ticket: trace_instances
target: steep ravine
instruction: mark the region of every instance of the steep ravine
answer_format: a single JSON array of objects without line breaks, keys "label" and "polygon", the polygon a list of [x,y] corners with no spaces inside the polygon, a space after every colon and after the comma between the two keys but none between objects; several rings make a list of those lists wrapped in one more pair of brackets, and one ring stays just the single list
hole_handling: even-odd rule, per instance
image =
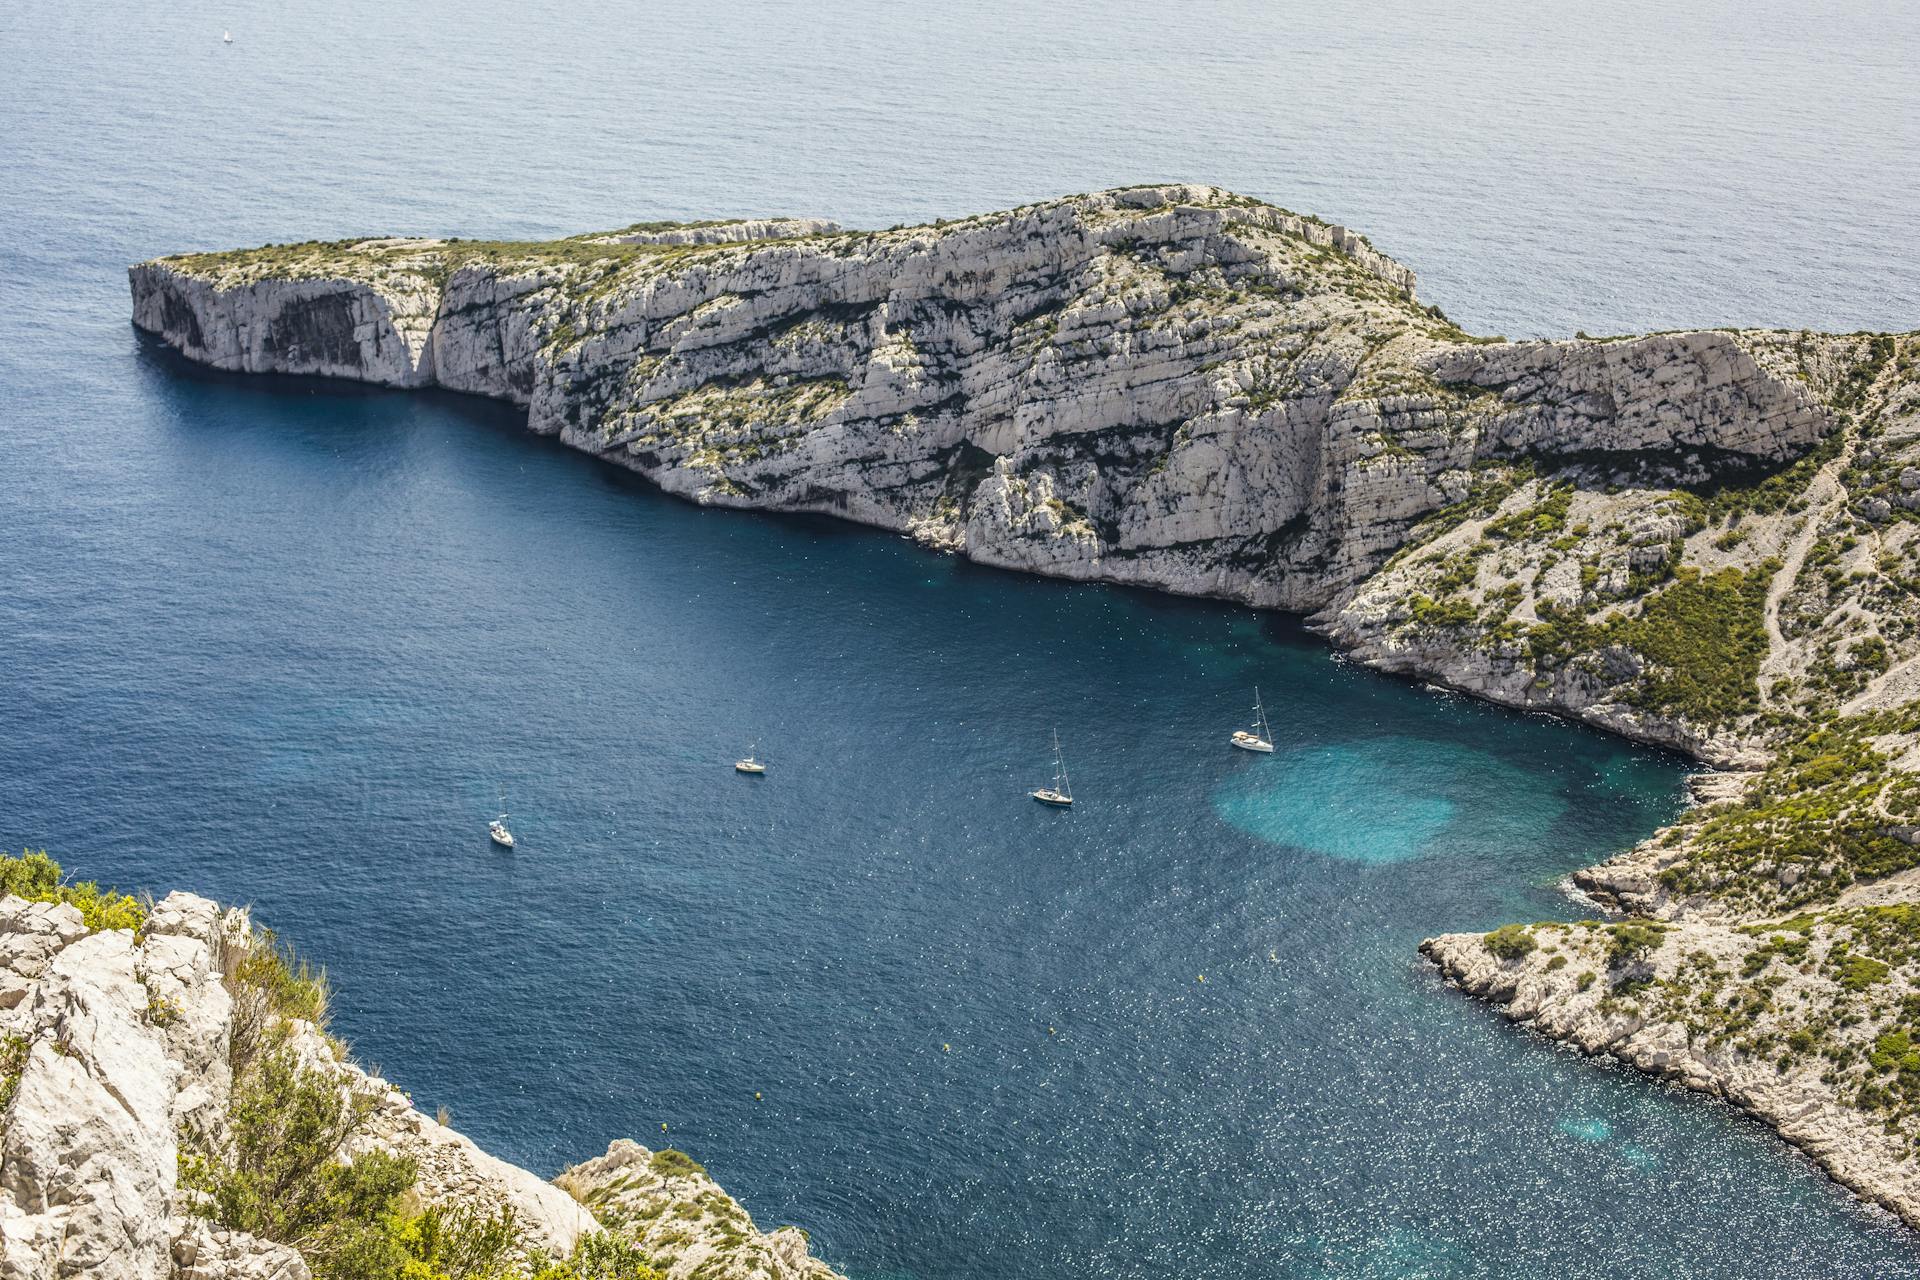
[{"label": "steep ravine", "polygon": [[[1919,1223],[1920,1051],[1899,1038],[1920,1010],[1920,947],[1906,943],[1920,820],[1920,406],[1920,336],[1726,330],[1514,343],[1469,336],[1416,298],[1414,275],[1348,230],[1208,187],[1164,186],[1109,191],[922,227],[855,233],[808,222],[632,229],[532,244],[386,238],[162,258],[131,269],[135,322],[190,358],[225,370],[338,376],[398,387],[443,386],[525,405],[530,426],[703,504],[834,513],[982,562],[1060,577],[1130,583],[1302,612],[1355,659],[1516,706],[1549,709],[1753,775],[1724,780],[1674,828],[1581,877],[1604,902],[1663,921],[1644,947],[1598,933],[1448,936],[1425,949],[1455,981],[1550,1034],[1737,1100],[1769,1119],[1850,1184]],[[1792,1026],[1769,1022],[1790,987],[1807,1010]]]}]

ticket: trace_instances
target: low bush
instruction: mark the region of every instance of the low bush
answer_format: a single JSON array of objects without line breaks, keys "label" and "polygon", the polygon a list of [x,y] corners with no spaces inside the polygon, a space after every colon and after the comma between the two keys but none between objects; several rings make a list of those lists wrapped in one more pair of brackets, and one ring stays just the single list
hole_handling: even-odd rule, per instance
[{"label": "low bush", "polygon": [[225,984],[232,999],[232,1029],[229,1041],[229,1064],[236,1080],[244,1075],[254,1061],[277,1046],[285,1038],[285,1023],[291,1019],[304,1020],[324,1030],[328,1016],[329,992],[325,972],[300,959],[268,929],[256,928],[249,946],[230,949]]},{"label": "low bush", "polygon": [[11,1102],[25,1067],[32,1044],[25,1038],[17,1035],[6,1035],[0,1042],[0,1112],[4,1112]]},{"label": "low bush", "polygon": [[705,1173],[704,1167],[685,1153],[675,1149],[668,1148],[657,1152],[651,1157],[650,1166],[652,1171],[664,1177],[684,1176]]},{"label": "low bush", "polygon": [[468,1207],[445,1208],[431,1205],[411,1217],[390,1217],[387,1224],[395,1241],[412,1265],[404,1270],[405,1280],[500,1280],[521,1274],[522,1241],[514,1213],[504,1205],[491,1210]]},{"label": "low bush", "polygon": [[89,930],[131,929],[137,932],[144,927],[148,913],[147,907],[140,899],[109,889],[102,890],[94,881],[70,882],[64,878],[60,864],[43,851],[23,851],[18,857],[0,853],[0,895],[12,894],[34,902],[61,902],[78,907]]},{"label": "low bush", "polygon": [[1484,935],[1483,944],[1488,952],[1504,961],[1516,960],[1535,950],[1538,945],[1527,927],[1519,924],[1506,924]]},{"label": "low bush", "polygon": [[1637,921],[1629,921],[1609,926],[1609,938],[1608,957],[1609,967],[1615,968],[1647,959],[1665,943],[1665,931],[1658,925]]},{"label": "low bush", "polygon": [[281,1045],[258,1057],[235,1084],[230,1114],[231,1137],[225,1149],[182,1152],[181,1184],[197,1196],[199,1211],[220,1225],[299,1248],[320,1280],[368,1280],[399,1276],[408,1259],[393,1227],[400,1197],[412,1187],[416,1173],[413,1162],[378,1151],[360,1152],[350,1164],[341,1157],[372,1111],[370,1099],[343,1092],[339,1078],[301,1063],[289,1047]]},{"label": "low bush", "polygon": [[571,1256],[564,1260],[549,1262],[533,1270],[532,1280],[665,1280],[663,1271],[654,1267],[638,1247],[622,1237],[603,1232],[582,1237]]}]

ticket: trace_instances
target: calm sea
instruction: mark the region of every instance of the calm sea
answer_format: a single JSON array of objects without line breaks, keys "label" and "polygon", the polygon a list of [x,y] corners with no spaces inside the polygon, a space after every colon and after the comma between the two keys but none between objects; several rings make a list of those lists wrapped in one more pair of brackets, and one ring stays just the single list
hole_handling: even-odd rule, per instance
[{"label": "calm sea", "polygon": [[[0,849],[44,845],[85,875],[248,902],[335,975],[339,1028],[371,1060],[495,1151],[549,1173],[624,1134],[691,1150],[767,1225],[802,1223],[822,1256],[858,1280],[1117,1277],[1879,1277],[1914,1273],[1920,1248],[1728,1109],[1552,1049],[1443,989],[1412,953],[1424,933],[1574,912],[1555,881],[1650,831],[1680,804],[1681,762],[1576,729],[1443,697],[1342,665],[1288,619],[1137,593],[1017,579],[827,522],[699,511],[520,431],[511,410],[454,398],[200,375],[139,340],[126,323],[125,263],[161,252],[365,232],[536,236],[661,217],[796,213],[882,226],[1145,179],[1206,180],[1355,225],[1422,273],[1422,292],[1471,328],[1515,335],[1720,324],[1914,327],[1920,40],[1913,6],[1184,4],[907,5],[27,4],[0,18]],[[1057,726],[1081,804],[1065,814],[1031,804]],[[1224,748],[1260,685],[1280,747],[1271,759]],[[503,856],[483,836],[503,786],[522,844]],[[772,770],[750,781],[728,767],[754,741]]]}]

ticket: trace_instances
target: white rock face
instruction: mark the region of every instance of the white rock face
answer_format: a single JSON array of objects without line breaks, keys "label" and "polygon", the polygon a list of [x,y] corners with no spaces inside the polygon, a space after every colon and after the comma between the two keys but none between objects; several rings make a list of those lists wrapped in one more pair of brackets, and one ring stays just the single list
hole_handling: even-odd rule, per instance
[{"label": "white rock face", "polygon": [[[1477,465],[1494,458],[1624,459],[1670,484],[1725,466],[1768,467],[1803,453],[1836,425],[1822,397],[1839,375],[1825,337],[1721,332],[1521,344],[1474,342],[1415,301],[1413,274],[1349,231],[1210,188],[1171,185],[1102,192],[944,224],[879,233],[807,234],[746,245],[612,244],[600,261],[579,241],[478,254],[453,243],[388,241],[164,260],[132,268],[135,321],[193,359],[229,370],[325,374],[396,386],[441,386],[525,404],[531,429],[645,474],[669,491],[706,504],[822,512],[892,530],[984,563],[1068,578],[1121,582],[1318,614],[1368,662],[1438,675],[1459,652],[1390,651],[1358,612],[1340,613],[1423,518],[1469,493]],[[1576,682],[1530,691],[1531,673],[1459,672],[1461,686],[1502,699],[1580,710],[1601,702],[1601,688]],[[1695,737],[1600,708],[1589,716],[1635,735],[1696,747]]]},{"label": "white rock face", "polygon": [[369,1094],[378,1099],[378,1110],[366,1134],[355,1140],[353,1150],[379,1149],[416,1160],[419,1169],[417,1189],[429,1201],[504,1206],[512,1210],[518,1223],[532,1244],[562,1257],[571,1252],[581,1235],[600,1229],[592,1213],[558,1186],[480,1149],[472,1140],[414,1109],[407,1096],[384,1079],[369,1076],[354,1063],[334,1060],[330,1045],[310,1028],[303,1028],[308,1058],[329,1062],[354,1091]]},{"label": "white rock face", "polygon": [[[84,1276],[110,1280],[141,1280],[168,1272],[176,1153],[172,1108],[175,1073],[162,1036],[145,1021],[149,995],[136,974],[136,953],[130,933],[112,932],[79,937],[57,950],[23,1004],[10,1017],[11,1034],[28,1036],[32,1044],[6,1116],[0,1170],[0,1269],[20,1276]],[[56,907],[71,914],[60,924],[68,933],[79,912]]]},{"label": "white rock face", "polygon": [[823,219],[786,219],[755,219],[655,228],[640,228],[611,234],[602,238],[607,243],[690,245],[739,243],[792,238],[835,233],[844,229],[837,223]]},{"label": "white rock face", "polygon": [[[432,385],[431,369],[424,363],[432,320],[432,301],[425,295],[395,297],[326,280],[284,282],[274,289],[270,307],[256,296],[237,296],[183,276],[174,278],[167,290],[146,292],[136,308],[136,322],[144,328],[178,333],[182,348],[213,367],[236,371],[281,371],[348,378],[399,387]],[[136,268],[142,279],[152,279],[152,268]]]},{"label": "white rock face", "polygon": [[1547,456],[1557,453],[1679,453],[1672,473],[1691,480],[1706,479],[1719,455],[1730,452],[1776,461],[1804,451],[1832,428],[1828,413],[1810,400],[1783,394],[1778,372],[1763,368],[1741,335],[1701,331],[1623,340],[1534,342],[1453,348],[1425,358],[1421,363],[1441,381],[1498,391],[1501,403],[1484,432],[1497,451]]},{"label": "white rock face", "polygon": [[201,1220],[187,1219],[181,1222],[171,1250],[174,1264],[173,1280],[311,1280],[311,1269],[296,1249],[256,1238],[244,1232],[226,1231]]}]

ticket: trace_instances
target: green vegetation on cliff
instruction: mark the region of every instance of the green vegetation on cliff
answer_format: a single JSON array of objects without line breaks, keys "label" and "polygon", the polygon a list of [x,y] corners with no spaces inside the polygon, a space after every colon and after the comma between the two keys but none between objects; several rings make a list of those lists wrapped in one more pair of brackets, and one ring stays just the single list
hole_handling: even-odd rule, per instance
[{"label": "green vegetation on cliff", "polygon": [[1920,1057],[1914,1029],[1920,1022],[1920,906],[1900,904],[1807,913],[1779,922],[1744,926],[1748,949],[1735,966],[1700,951],[1648,993],[1647,1016],[1680,1024],[1702,1046],[1766,1062],[1782,1075],[1804,1064],[1816,1070],[1838,1101],[1866,1113],[1920,1157]]},{"label": "green vegetation on cliff", "polygon": [[434,288],[442,288],[455,273],[468,268],[486,268],[512,274],[528,271],[579,271],[593,267],[602,279],[636,265],[649,273],[669,270],[697,258],[721,255],[745,247],[734,243],[692,244],[619,243],[595,234],[543,241],[445,240],[403,238],[318,241],[268,245],[249,249],[179,255],[157,260],[169,268],[228,287],[270,280],[387,279],[409,277]]},{"label": "green vegetation on cliff", "polygon": [[23,851],[18,857],[0,852],[0,895],[12,894],[33,902],[61,902],[78,908],[87,927],[92,930],[115,929],[139,930],[146,921],[149,906],[141,899],[109,889],[104,890],[94,881],[74,882],[65,877],[59,864],[43,851]]},{"label": "green vegetation on cliff", "polygon": [[1920,732],[1920,705],[1835,721],[1783,746],[1771,764],[1750,782],[1739,799],[1693,811],[1660,836],[1660,844],[1675,854],[1659,875],[1660,884],[1679,898],[1705,894],[1746,911],[1775,914],[1831,901],[1848,886],[1920,865],[1920,849],[1895,832],[1920,826],[1920,777],[1895,767],[1895,759]]},{"label": "green vegetation on cliff", "polygon": [[1643,709],[1711,726],[1759,709],[1759,667],[1768,650],[1763,615],[1766,593],[1779,564],[1770,561],[1749,572],[1727,569],[1704,575],[1689,566],[1679,569],[1671,585],[1648,597],[1637,615],[1617,615],[1598,625],[1574,618],[1554,616],[1527,634],[1536,665],[1547,669],[1615,645],[1644,659],[1646,669],[1626,698]]},{"label": "green vegetation on cliff", "polygon": [[529,1245],[509,1208],[424,1203],[415,1191],[418,1169],[413,1160],[354,1142],[366,1134],[378,1101],[363,1090],[342,1087],[342,1076],[304,1058],[291,1035],[295,1020],[324,1024],[328,1002],[326,978],[267,933],[260,930],[253,944],[231,960],[224,978],[235,1009],[228,1054],[233,1081],[227,1138],[216,1144],[193,1132],[183,1132],[179,1176],[195,1212],[220,1226],[298,1248],[319,1280],[499,1280],[530,1275],[535,1280],[661,1280],[663,1272],[629,1242],[603,1234],[584,1237],[570,1257],[555,1259]]}]

